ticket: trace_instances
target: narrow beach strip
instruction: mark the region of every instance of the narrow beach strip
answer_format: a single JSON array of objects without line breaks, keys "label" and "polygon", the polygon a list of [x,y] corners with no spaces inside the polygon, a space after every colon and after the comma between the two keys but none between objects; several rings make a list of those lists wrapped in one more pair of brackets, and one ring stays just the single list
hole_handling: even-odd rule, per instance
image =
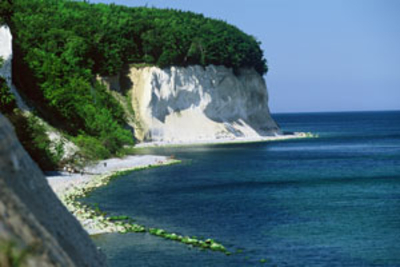
[{"label": "narrow beach strip", "polygon": [[132,232],[143,233],[147,232],[152,235],[164,238],[170,240],[183,243],[190,246],[214,251],[218,251],[230,256],[230,252],[221,244],[212,239],[200,240],[193,236],[191,237],[168,232],[162,229],[154,228],[149,228],[135,223],[134,219],[127,216],[108,216],[97,207],[93,207],[80,202],[79,199],[86,197],[89,193],[100,187],[107,185],[111,180],[135,171],[164,166],[180,163],[182,161],[171,158],[160,156],[130,156],[123,159],[113,159],[102,161],[96,165],[91,167],[86,167],[83,174],[59,175],[54,177],[48,176],[47,179],[50,185],[59,198],[67,208],[80,222],[89,235],[94,235],[106,233],[125,233]]},{"label": "narrow beach strip", "polygon": [[187,141],[183,140],[175,141],[156,141],[145,143],[140,143],[135,146],[135,149],[147,148],[160,147],[175,147],[192,146],[215,145],[231,144],[252,143],[279,141],[304,138],[316,138],[319,136],[313,133],[299,132],[294,132],[294,133],[271,136],[247,137],[222,138],[209,140],[210,139],[200,139],[193,141],[194,140]]}]

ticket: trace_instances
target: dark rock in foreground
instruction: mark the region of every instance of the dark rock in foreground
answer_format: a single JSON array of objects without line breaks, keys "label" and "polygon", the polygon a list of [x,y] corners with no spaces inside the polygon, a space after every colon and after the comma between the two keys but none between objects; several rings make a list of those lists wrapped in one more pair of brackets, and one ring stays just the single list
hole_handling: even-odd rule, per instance
[{"label": "dark rock in foreground", "polygon": [[10,123],[0,114],[0,266],[11,266],[17,262],[22,262],[27,266],[105,266],[105,257],[97,249],[79,223],[67,210],[52,191],[42,173],[36,164],[29,156],[18,141]]}]

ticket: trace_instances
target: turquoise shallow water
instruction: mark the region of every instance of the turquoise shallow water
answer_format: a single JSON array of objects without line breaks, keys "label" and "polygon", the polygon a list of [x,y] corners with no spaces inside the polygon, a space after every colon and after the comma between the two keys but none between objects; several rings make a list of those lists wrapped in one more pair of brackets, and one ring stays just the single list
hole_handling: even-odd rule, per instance
[{"label": "turquoise shallow water", "polygon": [[[100,208],[112,215],[131,215],[141,224],[187,235],[213,238],[226,245],[231,252],[243,250],[228,257],[219,253],[190,249],[185,245],[165,240],[146,234],[108,234],[95,237],[94,241],[106,252],[110,266],[323,266],[400,266],[400,112],[365,112],[361,113],[331,113],[283,114],[273,116],[284,130],[319,133],[320,138],[263,143],[217,146],[204,146],[187,148],[151,149],[142,152],[155,154],[174,155],[184,161],[178,165],[136,172],[116,180],[106,187],[99,189],[84,201],[99,204]],[[268,263],[262,264],[260,259],[266,259]]]}]

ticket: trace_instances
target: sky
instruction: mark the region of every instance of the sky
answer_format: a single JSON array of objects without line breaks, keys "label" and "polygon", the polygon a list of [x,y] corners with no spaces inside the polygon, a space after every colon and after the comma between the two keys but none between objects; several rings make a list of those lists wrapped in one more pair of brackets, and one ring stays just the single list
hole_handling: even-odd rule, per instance
[{"label": "sky", "polygon": [[400,110],[400,0],[245,0],[113,0],[91,0],[92,3],[112,3],[130,6],[142,6],[188,10],[213,18],[221,19],[256,37],[261,42],[269,68],[266,78],[270,99],[269,104],[272,113],[291,112],[360,111],[377,110]]}]

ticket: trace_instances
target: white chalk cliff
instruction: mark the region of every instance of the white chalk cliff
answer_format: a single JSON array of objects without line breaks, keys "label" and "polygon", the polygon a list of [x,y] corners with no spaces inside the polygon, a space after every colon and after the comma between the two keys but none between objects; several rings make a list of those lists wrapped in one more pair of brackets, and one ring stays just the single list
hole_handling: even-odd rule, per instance
[{"label": "white chalk cliff", "polygon": [[10,31],[8,27],[6,26],[1,26],[0,29],[0,57],[4,60],[4,64],[3,65],[0,69],[0,76],[6,79],[9,84],[11,84],[11,71],[12,49],[12,36]]},{"label": "white chalk cliff", "polygon": [[[211,65],[206,67],[197,66],[160,68],[154,67],[132,68],[114,77],[106,77],[101,79],[109,88],[119,91],[123,88],[128,91],[134,113],[134,119],[128,116],[128,121],[134,128],[135,136],[139,141],[148,142],[163,142],[172,143],[208,141],[223,139],[230,139],[249,138],[254,139],[281,134],[279,128],[270,115],[268,105],[268,95],[265,81],[262,76],[252,69],[240,69],[236,75],[231,69],[221,66],[215,66]],[[0,31],[0,55],[5,61],[3,66],[0,70],[0,75],[6,79],[12,93],[16,96],[17,104],[22,110],[29,110],[27,106],[22,100],[12,82],[11,62],[12,58],[12,36],[7,26],[1,26]],[[122,79],[126,80],[123,84]]]},{"label": "white chalk cliff", "polygon": [[200,66],[178,67],[173,67],[162,69],[155,67],[131,68],[127,75],[131,82],[131,99],[136,118],[135,129],[136,138],[142,141],[180,143],[178,142],[206,141],[219,139],[256,138],[267,136],[272,136],[280,134],[279,128],[270,115],[268,105],[268,95],[265,80],[254,69],[241,69],[236,76],[232,70],[222,66],[215,66],[211,65],[204,68]]},{"label": "white chalk cliff", "polygon": [[15,87],[12,83],[12,59],[13,55],[12,46],[12,35],[8,26],[4,25],[0,27],[0,57],[4,60],[3,65],[0,69],[0,77],[2,77],[6,80],[11,92],[13,93],[16,99],[16,102],[19,108],[23,110],[28,110],[27,105],[23,101]]}]

